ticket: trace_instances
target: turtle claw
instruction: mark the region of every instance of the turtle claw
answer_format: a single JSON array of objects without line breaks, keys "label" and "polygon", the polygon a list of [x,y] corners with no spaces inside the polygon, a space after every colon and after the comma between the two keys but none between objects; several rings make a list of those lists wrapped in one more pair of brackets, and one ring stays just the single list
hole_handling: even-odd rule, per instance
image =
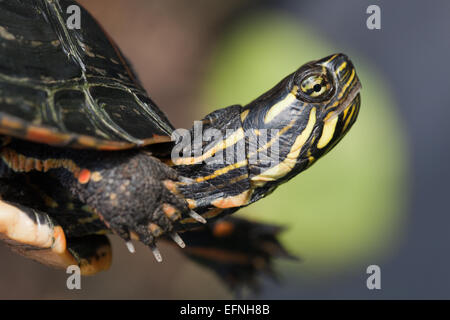
[{"label": "turtle claw", "polygon": [[157,245],[151,245],[150,247],[155,258],[157,262],[161,262],[163,261],[162,256],[159,250],[156,246]]},{"label": "turtle claw", "polygon": [[203,224],[205,224],[208,222],[203,217],[194,211],[191,210],[189,213],[189,216],[199,222]]},{"label": "turtle claw", "polygon": [[135,253],[135,251],[136,251],[134,246],[132,242],[131,241],[127,241],[126,243],[127,249],[128,249],[130,253]]},{"label": "turtle claw", "polygon": [[185,248],[186,245],[185,244],[181,237],[180,237],[178,233],[174,232],[170,234],[171,237],[174,242],[181,248]]}]

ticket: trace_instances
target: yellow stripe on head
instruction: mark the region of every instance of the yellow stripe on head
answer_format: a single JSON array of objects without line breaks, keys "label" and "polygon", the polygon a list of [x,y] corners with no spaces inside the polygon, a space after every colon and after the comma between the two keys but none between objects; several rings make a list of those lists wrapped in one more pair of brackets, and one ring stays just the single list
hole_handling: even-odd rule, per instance
[{"label": "yellow stripe on head", "polygon": [[243,122],[248,115],[250,110],[248,109],[242,112],[240,117],[242,122]]},{"label": "yellow stripe on head", "polygon": [[294,87],[291,92],[288,93],[286,97],[272,106],[271,106],[266,115],[264,119],[264,123],[266,124],[270,122],[276,117],[280,114],[286,109],[288,108],[297,101],[297,99],[296,94],[298,90],[298,86],[294,86]]},{"label": "yellow stripe on head", "polygon": [[303,146],[310,137],[317,119],[316,118],[316,109],[315,107],[311,109],[308,122],[304,130],[297,137],[285,159],[281,162],[273,167],[263,172],[256,176],[251,178],[252,186],[257,187],[262,186],[268,182],[277,180],[281,178],[290,172],[294,167],[300,154],[300,152]]},{"label": "yellow stripe on head", "polygon": [[334,118],[330,120],[325,122],[323,128],[321,137],[318,142],[317,147],[318,148],[320,149],[326,146],[331,140],[335,131],[338,120],[339,117],[334,117]]},{"label": "yellow stripe on head", "polygon": [[324,65],[328,64],[332,61],[337,57],[339,56],[339,54],[335,54],[331,56],[324,64]]},{"label": "yellow stripe on head", "polygon": [[347,128],[352,118],[354,113],[357,108],[354,106],[351,107],[347,109],[351,109],[351,111],[347,118],[343,127],[342,131],[346,131]]},{"label": "yellow stripe on head", "polygon": [[345,61],[337,68],[336,72],[339,73],[347,66],[347,62]]},{"label": "yellow stripe on head", "polygon": [[338,100],[339,98],[340,100],[345,93],[347,88],[349,87],[353,80],[356,74],[354,69],[353,68],[350,76],[348,80],[342,88],[341,91],[338,96]]}]

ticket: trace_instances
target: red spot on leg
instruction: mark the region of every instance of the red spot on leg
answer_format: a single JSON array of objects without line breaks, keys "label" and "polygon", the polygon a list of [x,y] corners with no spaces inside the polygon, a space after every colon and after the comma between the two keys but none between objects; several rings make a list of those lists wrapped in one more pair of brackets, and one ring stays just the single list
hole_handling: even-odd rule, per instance
[{"label": "red spot on leg", "polygon": [[86,169],[82,169],[78,177],[78,180],[80,184],[87,184],[85,183],[89,182],[91,176],[91,172],[90,171]]}]

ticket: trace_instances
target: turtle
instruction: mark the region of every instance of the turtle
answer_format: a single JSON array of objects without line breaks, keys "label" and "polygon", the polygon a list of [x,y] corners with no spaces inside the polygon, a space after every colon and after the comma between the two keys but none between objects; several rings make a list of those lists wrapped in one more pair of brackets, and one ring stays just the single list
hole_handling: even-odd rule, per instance
[{"label": "turtle", "polygon": [[[157,261],[163,261],[157,245],[160,240],[170,240],[200,260],[212,262],[204,250],[188,250],[210,247],[225,249],[230,243],[247,255],[256,254],[269,260],[270,254],[263,253],[264,241],[277,244],[276,235],[279,229],[230,217],[232,213],[270,194],[279,186],[308,168],[337,145],[354,124],[359,113],[361,84],[353,64],[347,55],[338,53],[303,64],[268,91],[246,105],[234,105],[213,111],[188,129],[176,129],[144,89],[131,65],[114,42],[95,19],[78,2],[66,0],[0,0],[0,238],[16,251],[37,261],[56,267],[80,266],[82,274],[94,274],[110,267],[111,249],[106,233],[121,237],[130,251],[135,252],[133,241],[139,241],[150,248]],[[70,6],[78,6],[81,14],[81,28],[70,28],[66,22]]]}]

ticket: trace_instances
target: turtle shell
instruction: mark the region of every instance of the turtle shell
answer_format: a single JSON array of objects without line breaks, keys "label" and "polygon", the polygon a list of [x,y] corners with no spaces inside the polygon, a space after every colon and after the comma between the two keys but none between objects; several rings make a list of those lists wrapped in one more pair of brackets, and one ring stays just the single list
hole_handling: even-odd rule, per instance
[{"label": "turtle shell", "polygon": [[[90,14],[74,1],[62,0],[9,0],[0,2],[0,134],[6,135],[51,145],[108,150],[123,149],[169,141],[173,127],[166,117],[149,97],[119,49]],[[72,14],[69,8],[75,4],[80,10],[80,29],[69,29],[68,20]]]}]

